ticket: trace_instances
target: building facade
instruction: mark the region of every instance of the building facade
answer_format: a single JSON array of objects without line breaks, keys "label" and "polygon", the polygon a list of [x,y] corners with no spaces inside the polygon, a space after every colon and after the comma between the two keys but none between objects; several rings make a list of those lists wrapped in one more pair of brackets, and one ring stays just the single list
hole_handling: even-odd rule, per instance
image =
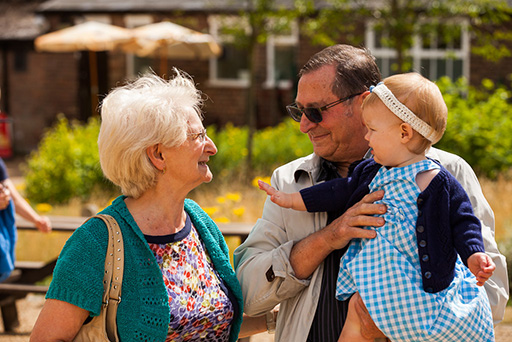
[{"label": "building facade", "polygon": [[[7,18],[0,25],[1,68],[0,72],[1,108],[8,116],[12,125],[12,147],[16,153],[27,153],[35,148],[47,128],[52,126],[58,114],[62,113],[71,120],[86,121],[89,116],[99,114],[96,105],[109,90],[151,68],[158,74],[169,75],[171,67],[179,68],[192,75],[198,87],[210,98],[205,104],[205,125],[216,124],[221,126],[229,122],[243,126],[246,122],[249,75],[247,50],[237,48],[231,37],[222,31],[222,27],[239,20],[244,2],[228,0],[46,0],[7,0],[0,7],[0,18]],[[167,61],[168,70],[160,70],[161,61],[157,58],[142,58],[120,51],[98,52],[94,54],[97,89],[91,90],[91,54],[86,51],[62,53],[38,52],[34,49],[34,39],[42,34],[90,20],[131,28],[167,20],[213,36],[224,47],[221,56],[207,60],[187,60],[171,59]],[[312,54],[324,48],[313,44],[301,31],[301,22],[293,22],[287,30],[270,38],[255,50],[257,128],[278,124],[286,115],[285,106],[294,100],[296,88],[297,72]],[[483,78],[490,78],[500,82],[508,82],[508,75],[512,73],[510,58],[493,64],[471,54],[471,37],[465,21],[461,20],[459,33],[452,35],[451,41],[443,41],[440,36],[418,37],[410,53],[413,58],[413,70],[419,70],[432,80],[445,75],[455,78],[465,76],[473,84],[479,84]],[[386,32],[380,32],[369,22],[359,24],[357,33],[376,57],[384,77],[393,73],[394,52],[380,44]],[[99,94],[97,101],[90,96],[95,93]],[[347,42],[341,36],[339,43]],[[3,26],[10,28],[2,31]]]}]

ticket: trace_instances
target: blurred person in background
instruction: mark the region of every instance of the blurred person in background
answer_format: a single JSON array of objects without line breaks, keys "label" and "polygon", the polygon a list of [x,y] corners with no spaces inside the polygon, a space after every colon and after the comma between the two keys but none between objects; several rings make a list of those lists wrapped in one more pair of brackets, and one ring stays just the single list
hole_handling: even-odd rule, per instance
[{"label": "blurred person in background", "polygon": [[8,175],[7,169],[3,159],[0,158],[0,282],[8,278],[15,266],[15,249],[17,237],[17,232],[15,222],[15,212],[23,218],[34,224],[39,231],[46,233],[52,231],[51,223],[48,217],[39,215],[21,195]]}]

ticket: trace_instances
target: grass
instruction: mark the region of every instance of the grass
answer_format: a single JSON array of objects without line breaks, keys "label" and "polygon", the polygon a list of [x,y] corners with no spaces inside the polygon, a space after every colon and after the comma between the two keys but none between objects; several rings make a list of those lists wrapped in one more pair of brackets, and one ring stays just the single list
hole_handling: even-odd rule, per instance
[{"label": "grass", "polygon": [[493,181],[485,179],[481,180],[483,192],[495,214],[495,237],[498,242],[505,242],[512,239],[512,201],[510,194],[512,191],[512,180],[502,177],[497,180]]}]

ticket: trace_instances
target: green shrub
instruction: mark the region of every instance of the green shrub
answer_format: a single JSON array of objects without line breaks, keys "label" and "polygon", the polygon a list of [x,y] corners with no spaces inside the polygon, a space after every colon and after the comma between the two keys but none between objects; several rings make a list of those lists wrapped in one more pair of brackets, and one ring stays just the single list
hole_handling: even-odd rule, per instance
[{"label": "green shrub", "polygon": [[221,130],[214,126],[208,126],[207,128],[208,136],[213,140],[216,145],[218,150],[217,154],[210,158],[210,160],[208,164],[215,178],[220,178],[224,179],[238,176],[239,171],[243,166],[244,161],[247,155],[247,147],[248,129],[245,127],[236,127],[229,123]]},{"label": "green shrub", "polygon": [[313,152],[313,147],[307,135],[299,131],[299,124],[291,119],[287,119],[274,127],[269,127],[259,131],[255,134],[254,145],[254,153],[252,169],[259,174],[270,176],[271,172],[277,167],[293,160],[297,158],[305,156]]},{"label": "green shrub", "polygon": [[448,108],[448,122],[446,131],[442,139],[436,146],[459,155],[465,159],[475,170],[478,174],[494,179],[501,173],[508,171],[512,165],[512,135],[512,108],[509,102],[512,93],[503,86],[495,86],[492,81],[485,79],[480,90],[470,86],[462,79],[452,83],[448,78],[443,78],[437,82],[442,92]]},{"label": "green shrub", "polygon": [[86,202],[95,189],[112,193],[114,186],[104,178],[99,163],[97,144],[97,139],[99,131],[99,119],[92,117],[86,125],[75,123],[70,124],[64,116],[60,115],[56,124],[52,129],[46,132],[36,151],[29,156],[28,163],[28,171],[25,176],[26,186],[26,195],[29,200],[36,203],[64,204],[73,198],[79,198]]},{"label": "green shrub", "polygon": [[[271,172],[277,167],[299,157],[312,153],[313,149],[308,137],[304,134],[300,132],[298,123],[289,118],[274,127],[269,127],[255,132],[253,139],[253,152],[252,163],[249,176],[270,176]],[[245,159],[248,153],[247,149],[248,129],[245,127],[235,127],[231,124],[227,124],[221,131],[214,126],[207,127],[208,135],[215,143],[218,149],[218,153],[210,159],[209,165],[215,177],[231,180],[236,179],[243,179],[241,174],[245,168]]]}]

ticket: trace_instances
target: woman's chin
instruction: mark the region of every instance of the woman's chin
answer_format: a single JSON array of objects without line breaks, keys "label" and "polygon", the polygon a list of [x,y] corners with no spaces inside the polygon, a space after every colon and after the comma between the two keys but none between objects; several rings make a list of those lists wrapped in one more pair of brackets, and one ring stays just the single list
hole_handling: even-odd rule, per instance
[{"label": "woman's chin", "polygon": [[213,175],[209,169],[209,167],[207,171],[207,172],[204,178],[204,183],[208,183],[212,181],[213,177]]}]

